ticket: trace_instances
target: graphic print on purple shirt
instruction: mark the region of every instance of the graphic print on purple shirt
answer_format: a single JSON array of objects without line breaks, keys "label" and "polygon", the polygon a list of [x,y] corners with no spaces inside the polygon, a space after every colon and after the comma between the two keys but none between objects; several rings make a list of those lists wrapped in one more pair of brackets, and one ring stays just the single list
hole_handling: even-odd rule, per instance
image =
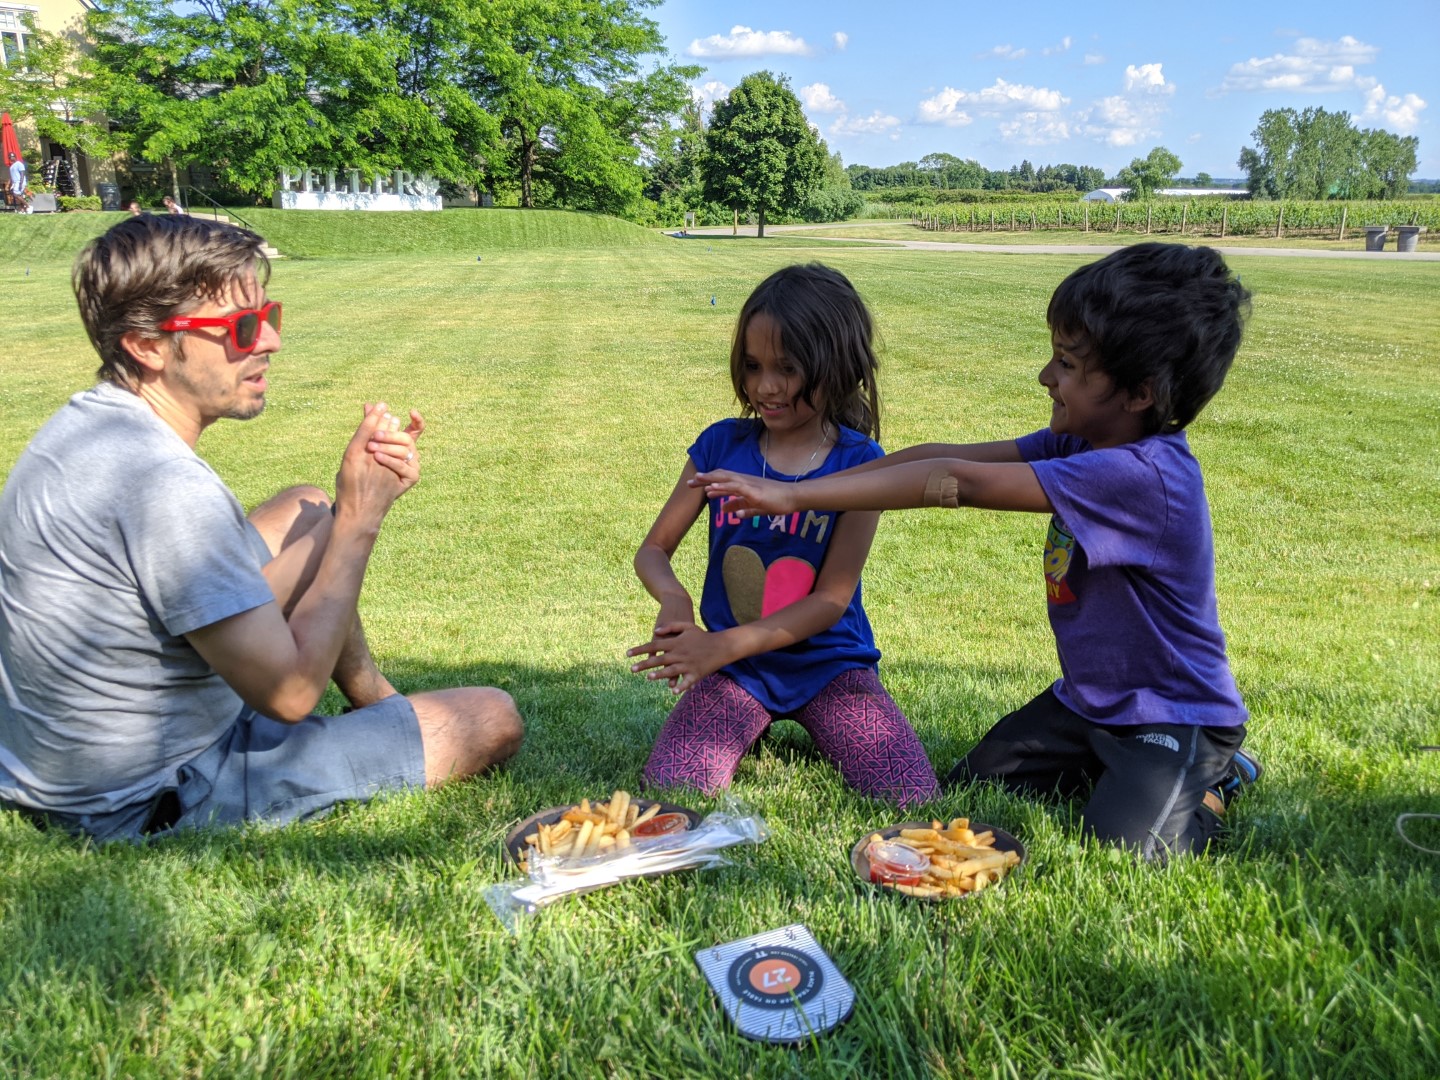
[{"label": "graphic print on purple shirt", "polygon": [[1074,536],[1066,528],[1058,516],[1052,516],[1046,539],[1044,558],[1047,597],[1049,604],[1067,604],[1075,602],[1076,598],[1065,579],[1069,569],[1075,545]]}]

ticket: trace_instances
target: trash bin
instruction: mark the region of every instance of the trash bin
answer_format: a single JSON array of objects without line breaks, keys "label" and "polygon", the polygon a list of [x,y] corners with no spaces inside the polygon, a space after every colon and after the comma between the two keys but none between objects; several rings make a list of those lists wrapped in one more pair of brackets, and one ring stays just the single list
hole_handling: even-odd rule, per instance
[{"label": "trash bin", "polygon": [[1419,234],[1425,231],[1425,226],[1397,226],[1397,252],[1417,252]]},{"label": "trash bin", "polygon": [[1364,228],[1366,233],[1365,246],[1365,251],[1384,251],[1389,226],[1368,226]]},{"label": "trash bin", "polygon": [[102,182],[96,185],[96,189],[101,201],[101,209],[107,211],[118,211],[122,209],[120,187],[114,183]]}]

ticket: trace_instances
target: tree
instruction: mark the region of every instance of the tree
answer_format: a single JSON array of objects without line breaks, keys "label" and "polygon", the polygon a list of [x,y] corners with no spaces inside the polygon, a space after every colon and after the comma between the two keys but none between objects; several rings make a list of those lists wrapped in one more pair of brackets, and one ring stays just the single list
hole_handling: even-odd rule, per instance
[{"label": "tree", "polygon": [[106,158],[119,147],[103,115],[103,91],[99,73],[90,58],[81,54],[69,37],[53,34],[36,26],[33,12],[20,15],[26,34],[26,50],[0,68],[0,98],[9,110],[32,118],[38,135],[66,149],[72,176],[79,182],[77,151],[93,158]]},{"label": "tree", "polygon": [[1195,183],[1197,187],[1204,188],[1210,188],[1214,186],[1214,182],[1212,177],[1209,173],[1201,171],[1197,173],[1195,177]]},{"label": "tree", "polygon": [[497,0],[485,6],[501,32],[492,35],[475,57],[475,97],[498,117],[508,145],[510,173],[519,184],[521,207],[534,206],[536,180],[542,177],[564,202],[613,211],[641,194],[640,156],[662,136],[664,117],[678,113],[690,96],[686,81],[702,73],[699,67],[667,65],[643,72],[642,58],[663,51],[664,39],[654,21],[642,16],[645,10],[659,5],[660,0]]},{"label": "tree", "polygon": [[1156,190],[1170,183],[1179,172],[1182,166],[1180,159],[1163,147],[1154,147],[1144,159],[1136,158],[1117,174],[1117,181],[1130,189],[1124,197],[1128,201],[1150,200]]},{"label": "tree", "polygon": [[821,141],[809,125],[787,79],[764,71],[745,76],[726,98],[714,104],[702,165],[706,197],[734,210],[754,210],[758,217],[758,235],[763,237],[766,215],[772,211],[798,211],[821,181],[827,154]]},{"label": "tree", "polygon": [[1349,113],[1310,108],[1300,111],[1288,108],[1266,110],[1251,135],[1254,146],[1242,148],[1238,164],[1247,174],[1247,187],[1256,197],[1309,199],[1393,197],[1405,191],[1409,175],[1415,171],[1419,141],[1413,137],[1401,138],[1383,130],[1355,129]]}]

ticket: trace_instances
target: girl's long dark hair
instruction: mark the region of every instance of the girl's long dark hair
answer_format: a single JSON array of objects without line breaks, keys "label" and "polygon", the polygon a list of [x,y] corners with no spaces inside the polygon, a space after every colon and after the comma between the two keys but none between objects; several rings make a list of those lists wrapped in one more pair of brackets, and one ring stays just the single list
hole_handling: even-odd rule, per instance
[{"label": "girl's long dark hair", "polygon": [[746,330],[752,317],[765,313],[778,324],[783,352],[802,371],[803,379],[800,399],[813,408],[817,391],[824,403],[823,415],[830,424],[847,426],[878,441],[880,434],[880,403],[876,381],[879,364],[872,345],[873,323],[867,307],[849,280],[842,273],[818,263],[788,266],[772,274],[755,289],[741,309],[732,345],[731,360],[732,381],[745,418],[756,415],[743,390]]}]

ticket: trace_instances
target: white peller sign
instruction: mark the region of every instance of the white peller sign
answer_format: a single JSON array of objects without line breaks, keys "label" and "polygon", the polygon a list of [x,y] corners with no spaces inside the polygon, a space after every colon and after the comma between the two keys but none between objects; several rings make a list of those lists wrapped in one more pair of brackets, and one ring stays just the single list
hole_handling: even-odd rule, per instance
[{"label": "white peller sign", "polygon": [[283,169],[273,199],[273,205],[280,209],[358,210],[390,211],[395,210],[441,210],[442,206],[438,182],[429,174],[415,174],[399,169],[366,177],[357,169],[323,171],[301,166],[295,170]]}]

